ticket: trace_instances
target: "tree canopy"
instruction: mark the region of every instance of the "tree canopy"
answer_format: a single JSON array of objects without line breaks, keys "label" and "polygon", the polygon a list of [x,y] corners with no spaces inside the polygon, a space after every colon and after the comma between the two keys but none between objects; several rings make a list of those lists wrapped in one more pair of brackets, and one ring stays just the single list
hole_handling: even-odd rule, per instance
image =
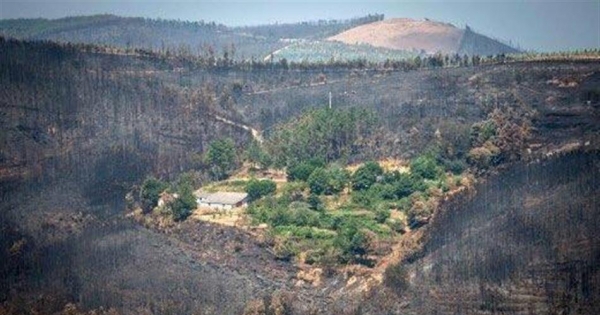
[{"label": "tree canopy", "polygon": [[156,207],[161,194],[168,186],[167,184],[153,177],[149,177],[143,182],[140,193],[140,198],[142,203],[142,207],[143,211],[147,212],[151,211],[155,207]]},{"label": "tree canopy", "polygon": [[278,126],[269,138],[268,147],[273,154],[276,166],[281,167],[296,165],[304,161],[317,159],[327,163],[352,156],[360,152],[369,152],[363,148],[367,145],[361,141],[368,138],[377,129],[377,121],[374,114],[368,110],[356,108],[346,108],[334,109],[322,108],[307,112],[296,120]]},{"label": "tree canopy", "polygon": [[230,172],[236,168],[236,162],[237,158],[236,155],[235,144],[231,138],[225,138],[211,142],[205,156],[204,162],[207,164],[209,171],[212,177],[217,180],[221,180],[227,178]]},{"label": "tree canopy", "polygon": [[262,180],[252,179],[247,183],[246,187],[246,191],[250,200],[255,200],[268,195],[273,194],[276,190],[276,185],[274,181],[270,180]]},{"label": "tree canopy", "polygon": [[353,175],[352,181],[353,189],[358,190],[367,190],[377,181],[377,177],[383,175],[384,171],[378,163],[370,161],[366,163],[359,167]]}]

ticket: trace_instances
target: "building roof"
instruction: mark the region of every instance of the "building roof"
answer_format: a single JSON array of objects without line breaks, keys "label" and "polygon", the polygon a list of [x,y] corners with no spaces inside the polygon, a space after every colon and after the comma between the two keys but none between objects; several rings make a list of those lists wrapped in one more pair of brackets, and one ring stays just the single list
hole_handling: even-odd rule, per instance
[{"label": "building roof", "polygon": [[225,192],[221,192],[209,193],[199,190],[195,192],[196,198],[207,199],[203,202],[212,203],[216,203],[228,205],[234,205],[242,201],[247,198],[248,194],[247,193]]}]

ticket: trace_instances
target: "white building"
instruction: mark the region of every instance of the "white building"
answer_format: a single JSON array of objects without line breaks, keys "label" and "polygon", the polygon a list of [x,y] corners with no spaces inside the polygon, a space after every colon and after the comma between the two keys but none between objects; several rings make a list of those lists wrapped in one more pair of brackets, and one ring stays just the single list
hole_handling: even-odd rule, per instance
[{"label": "white building", "polygon": [[227,210],[238,207],[247,207],[248,193],[225,192],[221,192],[209,193],[199,190],[194,193],[197,199],[197,203],[199,207],[210,207],[216,209],[223,209]]}]

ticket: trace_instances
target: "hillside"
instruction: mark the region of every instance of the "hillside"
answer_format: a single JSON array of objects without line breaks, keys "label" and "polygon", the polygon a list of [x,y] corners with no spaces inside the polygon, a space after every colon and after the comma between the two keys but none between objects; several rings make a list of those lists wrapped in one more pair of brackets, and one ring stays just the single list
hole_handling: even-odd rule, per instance
[{"label": "hillside", "polygon": [[[402,264],[393,268],[407,278],[390,284],[391,292],[380,291],[372,295],[366,313],[373,314],[397,313],[416,314],[594,314],[600,306],[600,270],[598,262],[600,252],[598,196],[600,192],[600,152],[571,152],[536,163],[513,165],[497,175],[488,178],[471,192],[463,194],[443,204],[439,215],[428,228],[422,250],[405,258]],[[390,299],[401,300],[391,304]]]},{"label": "hillside", "polygon": [[372,23],[355,27],[327,39],[331,41],[337,41],[349,44],[367,44],[377,47],[421,53],[433,54],[439,52],[446,54],[457,54],[482,55],[516,53],[518,50],[479,34],[473,32],[470,28],[460,29],[451,24],[429,20],[416,20],[404,18],[397,18]]},{"label": "hillside", "polygon": [[61,42],[107,45],[123,48],[138,48],[166,52],[166,51],[198,55],[211,55],[220,56],[227,53],[229,58],[238,59],[262,58],[271,52],[287,45],[286,39],[320,39],[358,25],[383,19],[383,15],[370,15],[347,20],[320,21],[299,23],[240,27],[230,27],[212,22],[199,21],[187,22],[181,21],[124,17],[109,15],[95,15],[93,16],[81,16],[56,19],[17,19],[0,21],[0,35],[21,39],[38,40],[49,40]]},{"label": "hillside", "polygon": [[[386,68],[308,66],[304,68],[265,65],[205,66],[200,60],[165,54],[148,54],[102,47],[0,39],[0,229],[5,237],[0,240],[0,314],[60,314],[70,302],[85,311],[111,308],[120,314],[263,314],[283,310],[289,314],[430,314],[430,306],[443,313],[522,314],[555,308],[593,315],[599,285],[597,269],[598,153],[600,146],[599,101],[600,63],[595,59],[549,59],[444,68],[421,68],[403,71]],[[472,148],[482,152],[495,145],[501,152],[488,159],[469,161],[470,174],[484,180],[466,194],[443,201],[439,216],[417,233],[425,234],[422,248],[412,254],[396,253],[409,274],[414,275],[407,289],[381,284],[381,272],[390,261],[383,260],[372,268],[358,265],[323,267],[320,281],[305,281],[316,268],[281,259],[272,249],[272,238],[256,231],[187,220],[175,223],[169,230],[158,230],[132,222],[123,211],[140,194],[132,195],[148,175],[170,180],[189,170],[200,184],[206,183],[211,167],[202,157],[214,140],[230,137],[240,157],[253,139],[249,130],[245,125],[262,132],[266,143],[276,143],[280,133],[286,136],[272,151],[290,150],[292,158],[323,154],[338,163],[354,163],[385,158],[408,160],[438,146],[444,157],[466,161]],[[328,127],[312,132],[320,124],[295,123],[311,109],[327,107],[330,91],[334,110],[359,109],[337,117],[344,133],[331,140]],[[511,262],[519,272],[494,264],[494,260]],[[368,111],[374,119],[351,123]],[[479,134],[493,123],[495,127],[486,137]],[[303,131],[286,135],[287,125]],[[349,217],[368,211],[346,210]],[[271,305],[269,311],[251,312],[262,306]],[[319,123],[335,122],[324,115]],[[328,143],[310,144],[324,137]],[[491,253],[489,257],[473,248]]]}]

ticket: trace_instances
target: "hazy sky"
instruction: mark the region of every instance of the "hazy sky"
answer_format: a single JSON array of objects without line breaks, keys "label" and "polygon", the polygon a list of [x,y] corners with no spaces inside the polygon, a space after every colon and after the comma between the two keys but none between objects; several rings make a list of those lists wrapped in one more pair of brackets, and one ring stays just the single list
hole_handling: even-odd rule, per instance
[{"label": "hazy sky", "polygon": [[311,0],[299,2],[282,0],[262,1],[212,1],[102,0],[64,1],[42,0],[0,0],[0,18],[35,17],[57,18],[66,16],[108,13],[125,16],[137,16],[169,19],[214,21],[232,26],[290,22],[324,19],[342,19],[365,15],[369,13],[383,13],[388,18],[395,17],[428,18],[452,23],[461,27],[467,24],[480,33],[517,44],[526,49],[542,51],[565,50],[600,47],[600,0],[553,1],[549,0],[525,1],[476,0],[466,1],[349,1],[328,0],[322,1]]}]

